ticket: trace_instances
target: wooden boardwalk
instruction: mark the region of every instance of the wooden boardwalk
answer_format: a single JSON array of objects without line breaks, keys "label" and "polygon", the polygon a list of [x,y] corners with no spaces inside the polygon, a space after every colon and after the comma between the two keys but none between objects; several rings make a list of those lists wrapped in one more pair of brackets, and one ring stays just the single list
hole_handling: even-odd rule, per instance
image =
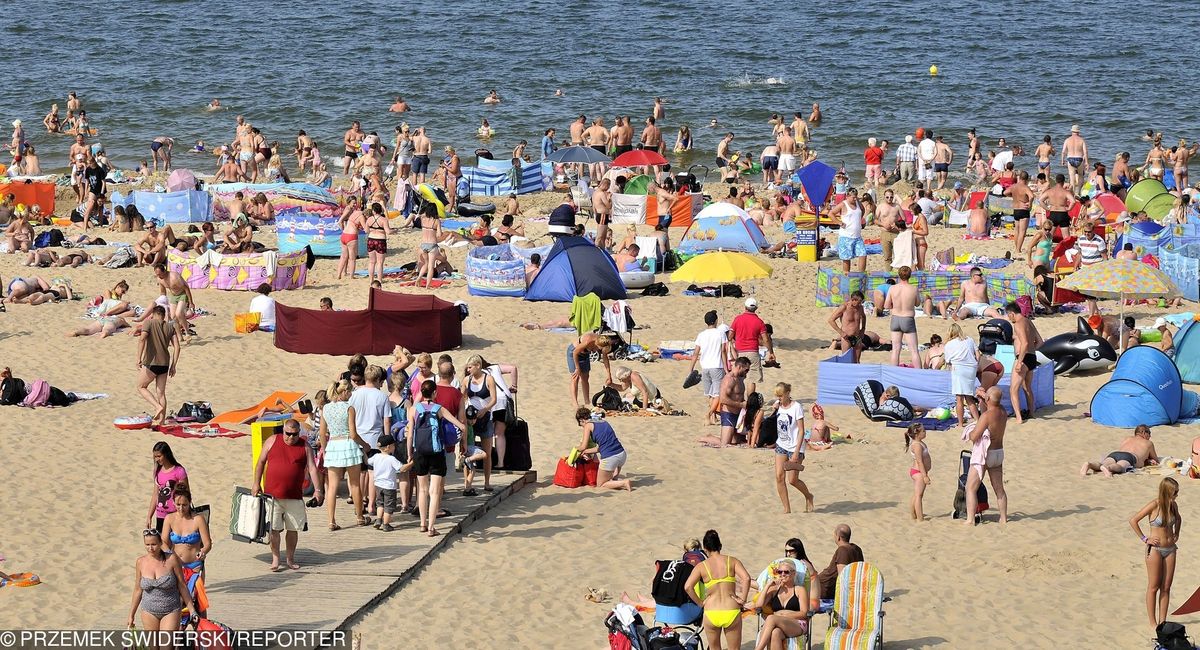
[{"label": "wooden boardwalk", "polygon": [[[474,522],[511,495],[536,480],[536,471],[520,473],[492,473],[493,494],[482,492],[476,497],[462,497],[460,479],[444,495],[442,504],[453,516],[438,519],[439,536],[431,538],[419,531],[416,516],[394,514],[395,531],[386,534],[371,527],[348,526],[336,532],[328,531],[325,508],[308,508],[309,530],[301,533],[295,561],[303,568],[275,573],[269,572],[270,548],[261,544],[242,544],[228,539],[227,526],[214,521],[214,535],[221,544],[206,576],[211,618],[237,630],[342,630],[349,620],[394,592]],[[354,521],[348,504],[338,503],[338,520],[343,526]],[[123,627],[124,614],[117,614],[109,627]]]}]

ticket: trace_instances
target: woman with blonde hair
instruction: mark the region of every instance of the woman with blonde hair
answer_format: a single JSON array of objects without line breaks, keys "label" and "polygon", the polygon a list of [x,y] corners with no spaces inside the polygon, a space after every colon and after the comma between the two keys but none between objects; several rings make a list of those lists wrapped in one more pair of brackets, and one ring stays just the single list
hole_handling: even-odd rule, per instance
[{"label": "woman with blonde hair", "polygon": [[369,449],[356,430],[354,409],[348,401],[352,391],[350,381],[341,378],[326,390],[330,402],[322,408],[319,434],[324,465],[327,471],[326,491],[331,532],[341,528],[336,522],[337,490],[344,474],[348,474],[350,493],[358,525],[366,525],[367,521],[363,518],[362,499],[360,484],[360,467]]},{"label": "woman with blonde hair", "polygon": [[1200,148],[1200,142],[1193,143],[1189,148],[1186,139],[1181,138],[1172,153],[1171,159],[1173,163],[1173,172],[1176,188],[1182,189],[1188,187],[1188,163],[1190,159]]},{"label": "woman with blonde hair", "polygon": [[[1164,477],[1159,485],[1157,497],[1142,508],[1129,520],[1130,525],[1146,547],[1146,561],[1148,584],[1145,599],[1147,612],[1152,628],[1166,621],[1169,610],[1170,593],[1177,559],[1177,544],[1182,523],[1176,501],[1180,485],[1173,478]],[[1142,534],[1140,523],[1142,519],[1149,519],[1149,535]]]},{"label": "woman with blonde hair", "polygon": [[805,512],[811,512],[815,509],[813,496],[803,481],[799,479],[798,473],[804,469],[803,463],[806,452],[806,446],[804,420],[804,406],[791,398],[791,384],[780,382],[775,386],[776,406],[775,412],[777,435],[774,450],[774,472],[776,488],[786,514],[791,512],[787,486],[791,485],[805,497]]},{"label": "woman with blonde hair", "polygon": [[468,447],[475,443],[474,437],[478,436],[480,448],[485,452],[484,467],[484,492],[491,492],[490,479],[493,467],[492,460],[492,449],[494,445],[494,424],[491,409],[496,405],[499,395],[494,376],[486,370],[481,355],[472,355],[466,362],[464,369],[464,376],[461,387],[463,398],[469,408],[474,410],[467,413],[466,423],[470,427],[464,433]]},{"label": "woman with blonde hair", "polygon": [[978,369],[978,352],[974,340],[965,335],[958,323],[952,323],[948,335],[950,339],[944,346],[944,359],[951,369],[951,388],[956,397],[956,414],[959,427],[964,426],[964,403],[968,406],[972,419],[978,419],[979,413],[974,399]]}]

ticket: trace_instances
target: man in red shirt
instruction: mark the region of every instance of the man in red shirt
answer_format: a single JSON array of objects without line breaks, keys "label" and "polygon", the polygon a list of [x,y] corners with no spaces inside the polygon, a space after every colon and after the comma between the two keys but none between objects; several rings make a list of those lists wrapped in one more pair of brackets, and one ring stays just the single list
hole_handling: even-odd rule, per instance
[{"label": "man in red shirt", "polygon": [[271,437],[264,441],[260,455],[256,463],[252,495],[256,496],[262,491],[275,499],[274,513],[271,524],[270,545],[272,557],[271,572],[282,570],[280,559],[280,533],[285,531],[287,567],[294,570],[301,567],[295,563],[295,552],[298,540],[298,533],[306,525],[306,510],[302,499],[305,474],[309,476],[315,491],[314,496],[318,503],[322,503],[324,495],[312,450],[300,436],[300,423],[294,419],[287,419],[284,424],[282,433]]},{"label": "man in red shirt", "polygon": [[877,186],[881,185],[883,180],[882,167],[882,161],[885,155],[883,149],[877,146],[876,138],[872,137],[868,139],[868,146],[864,151],[864,159],[866,166],[866,179],[868,183],[872,183]]},{"label": "man in red shirt", "polygon": [[767,331],[766,325],[756,313],[757,307],[757,300],[752,297],[746,299],[744,312],[733,319],[730,326],[730,330],[733,336],[735,356],[745,356],[751,363],[751,373],[757,372],[758,382],[763,381],[762,359],[759,353],[760,344],[765,346],[768,352],[767,359],[768,363],[773,363],[775,359],[772,340]]}]

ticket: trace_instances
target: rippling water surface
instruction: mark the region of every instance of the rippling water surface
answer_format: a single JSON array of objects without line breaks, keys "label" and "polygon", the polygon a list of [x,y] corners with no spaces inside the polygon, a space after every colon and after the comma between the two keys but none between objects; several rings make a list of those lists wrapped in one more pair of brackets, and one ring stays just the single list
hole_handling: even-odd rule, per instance
[{"label": "rippling water surface", "polygon": [[[652,3],[498,1],[305,3],[220,0],[103,4],[10,0],[0,12],[0,36],[8,61],[0,89],[0,119],[23,119],[48,168],[65,165],[67,138],[41,133],[40,120],[55,101],[65,114],[66,92],[77,90],[114,161],[127,166],[148,155],[148,141],[161,134],[183,143],[229,141],[235,114],[244,114],[270,138],[287,144],[303,127],[330,153],[353,118],[387,138],[402,118],[386,113],[392,95],[401,94],[416,108],[402,119],[427,128],[435,142],[473,151],[478,120],[486,116],[497,132],[488,147],[505,152],[520,138],[535,144],[548,126],[564,131],[573,116],[630,114],[636,123],[648,114],[655,95],[668,98],[667,138],[682,122],[693,126],[698,151],[683,162],[706,161],[726,127],[739,135],[734,145],[757,154],[769,133],[765,123],[772,111],[787,115],[819,101],[827,117],[814,139],[823,160],[860,167],[863,142],[871,135],[896,141],[919,125],[943,131],[961,155],[967,128],[975,127],[990,146],[1000,135],[1031,148],[1048,132],[1059,142],[1079,122],[1093,152],[1106,161],[1119,149],[1145,156],[1144,130],[1163,130],[1170,144],[1180,137],[1196,138],[1197,105],[1192,87],[1200,53],[1194,42],[1197,23],[1175,4],[1142,4],[1130,13],[1125,2],[1017,3],[1003,7],[982,0],[814,3],[787,10],[778,3],[698,3],[669,0]],[[479,103],[489,88],[498,88],[505,102],[493,108]],[[202,109],[213,96],[230,110],[211,114]],[[212,160],[178,158],[206,171]],[[723,124],[718,132],[705,127],[714,116]],[[941,76],[930,78],[929,64],[939,65]]]}]

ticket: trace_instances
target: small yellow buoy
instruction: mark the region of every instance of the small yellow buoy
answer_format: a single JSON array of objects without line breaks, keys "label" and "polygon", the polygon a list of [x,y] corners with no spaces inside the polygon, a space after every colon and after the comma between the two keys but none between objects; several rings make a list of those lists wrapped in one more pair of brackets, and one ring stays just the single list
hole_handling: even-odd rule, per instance
[{"label": "small yellow buoy", "polygon": [[929,69],[929,72],[930,76],[937,76],[938,74],[938,69],[937,65],[931,65]]}]

